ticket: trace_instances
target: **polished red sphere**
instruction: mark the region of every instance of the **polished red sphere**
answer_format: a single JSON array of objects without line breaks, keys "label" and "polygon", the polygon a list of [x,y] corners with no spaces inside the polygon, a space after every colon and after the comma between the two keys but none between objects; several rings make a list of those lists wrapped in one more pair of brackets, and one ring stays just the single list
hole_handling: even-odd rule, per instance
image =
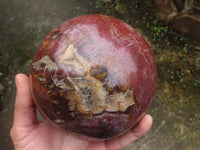
[{"label": "polished red sphere", "polygon": [[38,49],[33,59],[31,75],[32,94],[37,107],[46,119],[61,127],[80,134],[99,139],[109,139],[120,135],[135,126],[141,116],[147,109],[155,92],[157,75],[155,61],[151,50],[144,38],[132,27],[121,21],[112,17],[101,15],[85,15],[73,18],[63,23],[51,31],[46,37]]}]

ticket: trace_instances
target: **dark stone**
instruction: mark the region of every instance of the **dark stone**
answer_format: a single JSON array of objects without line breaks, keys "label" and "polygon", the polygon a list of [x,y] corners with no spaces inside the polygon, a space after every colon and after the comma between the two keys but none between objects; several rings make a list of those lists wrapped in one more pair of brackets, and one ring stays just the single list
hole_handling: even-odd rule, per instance
[{"label": "dark stone", "polygon": [[185,0],[173,0],[174,3],[176,7],[179,12],[183,9]]},{"label": "dark stone", "polygon": [[159,10],[161,13],[168,14],[168,15],[174,12],[175,11],[177,11],[176,7],[173,2],[172,0],[153,0],[154,4]]},{"label": "dark stone", "polygon": [[193,9],[199,11],[200,13],[200,1],[199,0],[196,0],[195,2],[194,0]]},{"label": "dark stone", "polygon": [[180,32],[186,34],[195,39],[200,40],[200,15],[196,13],[195,13],[192,11],[188,11],[186,12],[185,12],[181,14],[174,20],[173,27]]}]

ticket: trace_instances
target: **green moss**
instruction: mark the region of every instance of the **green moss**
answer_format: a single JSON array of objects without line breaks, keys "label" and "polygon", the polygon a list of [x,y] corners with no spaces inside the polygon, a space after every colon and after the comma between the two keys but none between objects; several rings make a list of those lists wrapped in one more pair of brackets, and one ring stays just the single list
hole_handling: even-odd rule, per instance
[{"label": "green moss", "polygon": [[100,9],[103,8],[104,4],[103,5],[103,1],[98,0],[96,3],[96,8]]},{"label": "green moss", "polygon": [[200,121],[200,115],[196,114],[195,117],[195,119]]}]

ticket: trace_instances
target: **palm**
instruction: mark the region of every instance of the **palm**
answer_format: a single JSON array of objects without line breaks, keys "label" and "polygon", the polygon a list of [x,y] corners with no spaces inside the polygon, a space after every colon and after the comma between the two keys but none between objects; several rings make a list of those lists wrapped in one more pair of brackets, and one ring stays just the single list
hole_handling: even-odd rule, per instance
[{"label": "palm", "polygon": [[[25,133],[28,135],[25,140],[20,140],[23,141],[21,144],[22,145],[26,145],[22,143],[24,142],[26,143],[30,143],[23,148],[25,149],[29,149],[29,147],[32,147],[33,149],[50,150],[57,150],[55,149],[64,150],[80,150],[78,149],[85,150],[93,150],[93,149],[97,150],[101,148],[102,150],[106,147],[105,146],[104,142],[91,142],[87,140],[79,138],[72,134],[70,134],[66,132],[60,132],[60,129],[57,129],[47,122],[43,122],[43,123],[38,124],[36,128],[31,131],[30,133]],[[38,144],[40,145],[38,149]]]},{"label": "palm", "polygon": [[117,150],[122,148],[126,146],[141,136],[149,130],[152,124],[152,119],[150,115],[144,115],[144,116],[136,127],[125,134],[117,138],[111,140],[96,142],[98,141],[91,141],[87,139],[80,137],[79,136],[66,131],[64,132],[60,129],[53,126],[47,121],[43,122],[39,122],[36,117],[36,110],[33,102],[31,97],[29,84],[28,80],[29,80],[27,76],[21,74],[16,77],[17,91],[15,106],[14,121],[11,131],[11,137],[13,141],[16,150],[36,150],[34,149],[41,150],[80,150],[78,149],[85,150]]}]

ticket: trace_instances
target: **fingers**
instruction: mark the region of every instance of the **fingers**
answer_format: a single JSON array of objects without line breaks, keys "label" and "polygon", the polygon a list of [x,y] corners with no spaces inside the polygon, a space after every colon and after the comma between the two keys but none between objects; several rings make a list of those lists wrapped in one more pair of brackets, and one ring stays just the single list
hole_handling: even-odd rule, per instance
[{"label": "fingers", "polygon": [[15,104],[14,119],[14,125],[18,127],[27,127],[36,123],[37,121],[36,115],[36,111],[35,106],[32,99],[30,89],[29,79],[26,75],[22,74],[17,74],[15,78],[17,89]]},{"label": "fingers", "polygon": [[113,150],[111,149],[119,150],[125,147],[126,146],[127,146],[140,137],[144,134],[151,128],[153,120],[151,116],[147,114],[145,115],[144,116],[136,127],[125,134],[115,139],[108,141],[107,141],[106,145],[108,150]]}]

